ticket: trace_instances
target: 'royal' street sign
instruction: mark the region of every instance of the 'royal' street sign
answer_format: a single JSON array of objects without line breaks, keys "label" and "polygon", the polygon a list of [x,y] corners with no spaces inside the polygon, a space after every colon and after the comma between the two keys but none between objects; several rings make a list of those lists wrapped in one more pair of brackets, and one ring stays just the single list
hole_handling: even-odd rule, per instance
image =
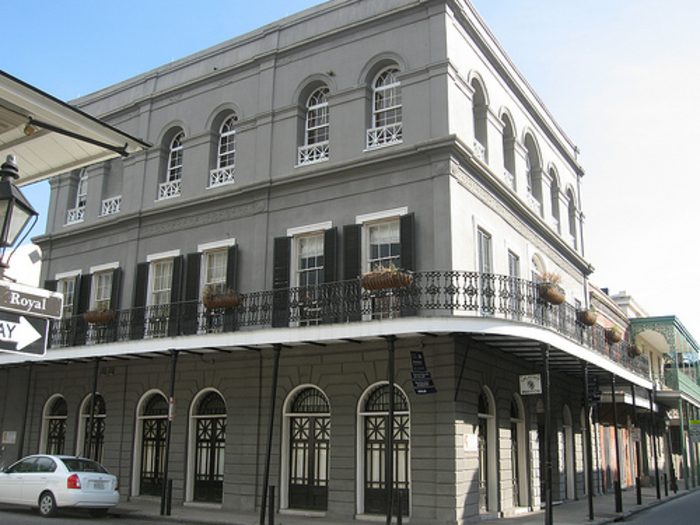
[{"label": "'royal' street sign", "polygon": [[24,314],[35,317],[57,319],[61,317],[63,302],[63,295],[59,293],[37,288],[9,282],[0,282],[0,311],[13,312],[19,314]]}]

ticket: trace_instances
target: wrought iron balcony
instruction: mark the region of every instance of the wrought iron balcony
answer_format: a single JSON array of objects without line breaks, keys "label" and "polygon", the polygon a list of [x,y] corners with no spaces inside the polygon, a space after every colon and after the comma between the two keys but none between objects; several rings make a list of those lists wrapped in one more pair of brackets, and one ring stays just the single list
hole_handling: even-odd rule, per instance
[{"label": "wrought iron balcony", "polygon": [[527,280],[499,275],[457,271],[434,271],[413,274],[413,281],[408,287],[374,291],[363,290],[359,279],[329,283],[308,287],[299,287],[242,294],[239,306],[208,311],[200,301],[185,302],[120,310],[103,323],[89,323],[81,316],[55,321],[52,326],[51,347],[59,347],[129,341],[162,337],[185,336],[232,331],[354,322],[371,322],[381,319],[413,317],[481,317],[496,318],[548,328],[577,343],[644,377],[649,378],[649,362],[646,356],[630,357],[626,341],[610,345],[606,340],[604,330],[601,326],[586,327],[577,320],[576,309],[567,303],[555,307],[539,298],[537,284]]}]

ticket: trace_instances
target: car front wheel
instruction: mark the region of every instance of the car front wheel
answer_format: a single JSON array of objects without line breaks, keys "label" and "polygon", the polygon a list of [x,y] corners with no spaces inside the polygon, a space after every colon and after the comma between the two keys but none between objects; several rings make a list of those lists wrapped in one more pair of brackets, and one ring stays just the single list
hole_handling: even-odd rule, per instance
[{"label": "car front wheel", "polygon": [[55,515],[57,510],[55,499],[52,493],[48,492],[45,492],[40,495],[38,503],[39,512],[41,516],[46,517],[51,517]]}]

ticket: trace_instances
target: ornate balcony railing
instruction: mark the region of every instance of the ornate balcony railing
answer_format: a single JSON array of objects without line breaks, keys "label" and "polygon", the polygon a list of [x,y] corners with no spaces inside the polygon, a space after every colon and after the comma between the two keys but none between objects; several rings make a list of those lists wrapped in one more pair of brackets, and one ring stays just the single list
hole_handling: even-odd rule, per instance
[{"label": "ornate balcony railing", "polygon": [[62,347],[155,338],[226,332],[247,329],[329,324],[407,317],[465,317],[474,316],[507,319],[549,328],[644,377],[649,378],[649,365],[647,356],[629,357],[627,343],[608,344],[602,326],[586,327],[577,321],[576,309],[567,302],[557,307],[545,302],[539,296],[536,283],[508,276],[457,271],[433,271],[413,274],[413,283],[407,288],[373,291],[362,290],[359,280],[334,282],[314,286],[245,293],[238,307],[216,310],[206,310],[200,301],[183,302],[166,305],[141,307],[116,311],[113,319],[104,324],[89,324],[80,316],[52,322],[51,347]]},{"label": "ornate balcony railing", "polygon": [[159,186],[158,200],[161,200],[179,196],[181,193],[181,179],[160,183]]},{"label": "ornate balcony railing", "polygon": [[67,215],[66,225],[78,223],[84,221],[85,210],[85,206],[81,206],[68,210]]},{"label": "ornate balcony railing", "polygon": [[235,169],[232,165],[231,167],[227,167],[214,169],[210,170],[209,183],[209,187],[215,187],[227,184],[233,184],[235,181],[234,177],[235,173]]},{"label": "ornate balcony railing", "polygon": [[298,165],[303,165],[315,163],[328,160],[330,151],[329,146],[329,141],[325,141],[314,144],[301,146],[298,149]]},{"label": "ornate balcony railing", "polygon": [[118,197],[102,200],[101,216],[107,216],[121,212],[122,196],[116,196]]},{"label": "ornate balcony railing", "polygon": [[369,129],[367,131],[367,150],[399,143],[402,143],[402,123],[398,123]]}]

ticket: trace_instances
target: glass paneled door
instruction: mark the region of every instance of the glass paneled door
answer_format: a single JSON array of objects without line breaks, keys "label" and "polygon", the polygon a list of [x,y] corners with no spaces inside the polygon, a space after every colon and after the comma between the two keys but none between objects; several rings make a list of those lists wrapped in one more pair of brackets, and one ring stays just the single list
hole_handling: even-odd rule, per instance
[{"label": "glass paneled door", "polygon": [[[384,514],[387,510],[387,483],[386,476],[387,432],[389,416],[389,385],[382,385],[373,391],[368,398],[364,408],[364,418],[365,466],[364,470],[365,512],[369,514]],[[401,499],[402,515],[407,516],[410,507],[409,496],[409,448],[410,420],[407,400],[401,390],[394,388],[394,418],[392,426],[393,436],[393,512],[398,513],[399,500]]]},{"label": "glass paneled door", "polygon": [[306,388],[299,393],[292,403],[290,423],[290,461],[289,508],[322,511],[327,509],[328,499],[328,482],[330,435],[330,406],[325,396],[317,388]]},{"label": "glass paneled door", "polygon": [[223,398],[216,392],[212,391],[207,393],[198,405],[194,418],[196,422],[195,474],[194,485],[194,501],[222,503],[223,494],[224,464],[224,458],[226,434],[226,408]]},{"label": "glass paneled door", "polygon": [[167,424],[168,404],[165,398],[158,393],[149,398],[143,411],[142,416],[140,489],[140,494],[160,496],[162,492],[163,483],[164,461],[167,430]]}]

